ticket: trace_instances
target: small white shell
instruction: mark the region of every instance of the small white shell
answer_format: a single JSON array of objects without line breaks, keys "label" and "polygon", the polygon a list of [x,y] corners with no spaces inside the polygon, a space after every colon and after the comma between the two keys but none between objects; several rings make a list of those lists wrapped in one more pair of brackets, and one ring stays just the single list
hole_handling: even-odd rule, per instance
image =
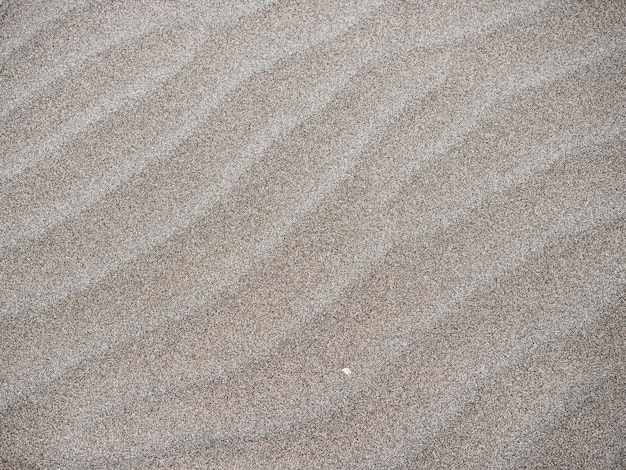
[{"label": "small white shell", "polygon": [[348,368],[343,368],[342,371],[343,372],[347,375],[351,375],[352,371]]}]

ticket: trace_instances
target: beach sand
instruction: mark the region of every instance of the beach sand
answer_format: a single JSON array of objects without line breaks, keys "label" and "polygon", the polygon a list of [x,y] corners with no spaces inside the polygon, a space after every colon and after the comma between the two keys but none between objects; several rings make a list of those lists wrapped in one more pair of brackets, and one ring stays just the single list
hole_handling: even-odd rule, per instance
[{"label": "beach sand", "polygon": [[204,1],[6,0],[0,3],[0,468],[179,468],[184,469],[343,468],[626,468],[626,4],[621,1],[503,1],[262,0]]}]

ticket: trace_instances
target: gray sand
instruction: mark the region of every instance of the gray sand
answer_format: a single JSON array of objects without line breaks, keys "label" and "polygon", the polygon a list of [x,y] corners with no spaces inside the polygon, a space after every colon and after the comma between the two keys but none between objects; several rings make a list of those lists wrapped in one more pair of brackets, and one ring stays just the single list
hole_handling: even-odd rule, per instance
[{"label": "gray sand", "polygon": [[204,1],[0,0],[0,468],[245,468],[626,468],[626,4],[622,1],[538,1],[218,0]]}]

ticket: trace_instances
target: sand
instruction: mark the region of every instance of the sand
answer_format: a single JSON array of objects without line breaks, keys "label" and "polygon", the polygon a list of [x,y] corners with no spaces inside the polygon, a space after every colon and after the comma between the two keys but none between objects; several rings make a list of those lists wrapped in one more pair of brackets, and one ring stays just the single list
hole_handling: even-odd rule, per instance
[{"label": "sand", "polygon": [[0,468],[176,468],[187,469],[330,468],[625,468],[626,459],[626,4],[621,1],[470,1],[286,0],[183,1],[26,0],[0,2]]}]

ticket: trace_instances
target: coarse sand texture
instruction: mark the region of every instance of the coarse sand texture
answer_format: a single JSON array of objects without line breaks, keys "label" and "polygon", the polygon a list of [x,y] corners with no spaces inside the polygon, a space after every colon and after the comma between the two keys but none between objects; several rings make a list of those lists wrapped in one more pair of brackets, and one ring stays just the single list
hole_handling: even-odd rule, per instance
[{"label": "coarse sand texture", "polygon": [[0,469],[626,469],[626,0],[0,0]]}]

